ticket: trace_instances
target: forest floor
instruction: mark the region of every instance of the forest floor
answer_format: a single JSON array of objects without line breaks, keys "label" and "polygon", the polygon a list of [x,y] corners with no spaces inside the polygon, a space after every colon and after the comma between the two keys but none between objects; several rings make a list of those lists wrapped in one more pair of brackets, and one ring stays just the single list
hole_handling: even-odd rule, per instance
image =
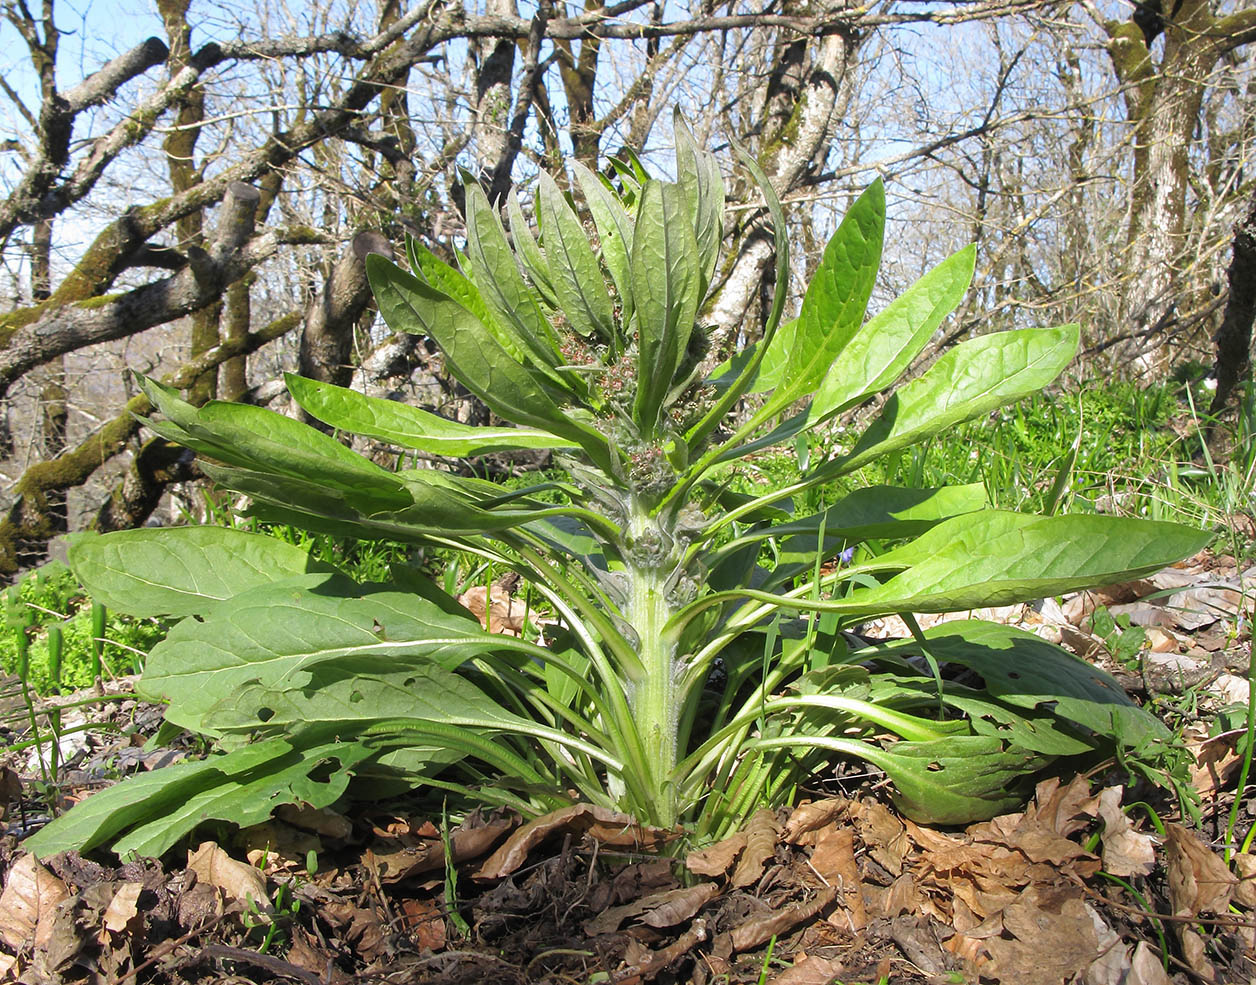
[{"label": "forest floor", "polygon": [[[1237,572],[1234,559],[1205,553],[1148,580],[1040,604],[973,613],[1036,631],[1108,669],[1180,734],[1184,758],[1179,780],[1197,794],[1199,818],[1184,817],[1178,798],[1109,763],[1084,775],[1045,779],[1024,811],[952,831],[918,825],[896,813],[883,780],[866,772],[819,775],[792,808],[758,814],[735,836],[688,856],[666,851],[667,834],[605,811],[580,805],[526,824],[515,816],[474,814],[452,828],[401,803],[370,805],[351,815],[281,808],[273,822],[187,851],[186,861],[138,860],[117,867],[66,853],[38,862],[21,850],[21,838],[45,822],[50,803],[62,808],[101,787],[99,776],[153,768],[187,753],[142,747],[160,722],[160,709],[126,700],[101,701],[80,723],[98,726],[66,737],[66,764],[48,784],[30,752],[0,755],[0,870],[0,978],[42,983],[376,982],[381,983],[776,983],[965,983],[1141,985],[1256,982],[1256,857],[1238,850],[1256,820],[1250,800],[1238,803],[1251,659],[1249,572]],[[874,637],[905,635],[891,619],[864,628]]]}]

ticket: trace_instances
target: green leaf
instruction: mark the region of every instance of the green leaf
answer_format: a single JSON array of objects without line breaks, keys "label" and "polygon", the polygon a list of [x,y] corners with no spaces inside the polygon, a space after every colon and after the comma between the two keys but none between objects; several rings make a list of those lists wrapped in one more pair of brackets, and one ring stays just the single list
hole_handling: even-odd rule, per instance
[{"label": "green leaf", "polygon": [[604,284],[601,268],[591,248],[584,228],[555,182],[547,173],[542,172],[539,179],[538,198],[546,255],[554,289],[561,308],[574,330],[582,336],[598,338],[614,346],[617,330],[611,303]]},{"label": "green leaf", "polygon": [[300,406],[313,416],[337,429],[374,438],[407,448],[450,457],[477,455],[528,448],[563,448],[578,447],[575,443],[541,430],[511,427],[478,427],[462,424],[396,401],[370,397],[349,389],[287,373],[285,380],[289,391]]},{"label": "green leaf", "polygon": [[880,614],[899,611],[944,612],[1027,601],[1150,574],[1205,547],[1212,534],[1177,524],[1137,519],[1087,515],[1045,517],[992,510],[968,514],[942,522],[917,539],[878,557],[877,566],[906,568],[877,589],[857,589],[839,604],[844,611]]},{"label": "green leaf", "polygon": [[682,118],[678,107],[673,116],[677,162],[677,179],[688,200],[700,258],[701,288],[700,293],[704,296],[712,279],[717,263],[723,235],[723,215],[725,203],[723,180],[715,157],[698,145]]},{"label": "green leaf", "polygon": [[120,832],[176,808],[203,791],[272,763],[291,752],[291,744],[281,737],[256,742],[232,754],[211,756],[202,761],[180,763],[130,777],[89,797],[24,841],[22,846],[38,857],[46,858],[62,851],[73,850],[85,853],[107,841]]},{"label": "green leaf", "polygon": [[809,415],[809,424],[820,423],[891,385],[900,376],[930,339],[945,317],[958,305],[971,282],[977,249],[971,246],[952,255],[926,274],[860,329],[834,360],[813,398]]},{"label": "green leaf", "polygon": [[1077,325],[1048,329],[1026,329],[992,334],[965,341],[941,356],[927,372],[895,392],[849,454],[815,471],[829,479],[853,471],[870,461],[1039,390],[1055,379],[1074,357],[1079,338]]},{"label": "green leaf", "polygon": [[75,575],[93,598],[110,609],[138,617],[168,616],[177,618],[205,612],[238,593],[317,568],[306,551],[268,536],[215,526],[192,526],[157,529],[147,528],[114,532],[105,535],[85,534],[76,535],[67,556]]},{"label": "green leaf", "polygon": [[629,252],[633,237],[633,220],[615,195],[608,189],[600,176],[595,174],[577,160],[573,167],[598,232],[602,258],[619,294],[622,324],[629,324],[633,313],[633,303]]},{"label": "green leaf", "polygon": [[679,186],[652,180],[645,185],[634,229],[631,258],[632,289],[638,329],[638,378],[634,417],[643,433],[651,436],[655,432],[663,405],[686,351],[701,298],[700,258],[685,197]]},{"label": "green leaf", "polygon": [[[542,369],[548,369],[560,364],[559,339],[520,273],[498,214],[477,182],[468,178],[465,182],[467,223],[467,259],[480,294],[500,325],[509,326],[519,348],[526,352],[530,361]],[[432,283],[434,287],[456,300],[463,300],[440,283]],[[514,348],[506,344],[507,352]]]},{"label": "green leaf", "polygon": [[[853,491],[827,511],[738,538],[735,543],[772,537],[778,540],[777,562],[767,585],[783,584],[813,566],[818,548],[821,558],[827,560],[844,548],[871,539],[896,539],[918,536],[944,519],[981,510],[988,505],[984,483],[932,489],[911,489],[886,486],[873,486]],[[826,530],[823,546],[818,543],[821,522]]]},{"label": "green leaf", "polygon": [[151,700],[168,700],[167,721],[204,732],[206,715],[224,695],[253,680],[264,686],[303,686],[315,666],[328,662],[366,674],[389,671],[407,662],[454,667],[481,653],[526,646],[519,641],[485,633],[476,624],[451,615],[420,597],[381,586],[360,586],[338,575],[313,588],[302,582],[270,584],[238,595],[203,620],[186,619],[152,650],[137,690]]},{"label": "green leaf", "polygon": [[999,738],[975,734],[971,736],[952,736],[926,742],[896,742],[888,748],[865,752],[864,758],[886,771],[895,783],[891,795],[897,808],[904,814],[921,823],[940,824],[961,824],[988,819],[1015,809],[1024,803],[1028,777],[1050,763],[1051,757],[1016,748],[1008,748]]},{"label": "green leaf", "polygon": [[343,491],[366,509],[404,508],[411,500],[395,476],[313,427],[261,407],[213,400],[198,409],[179,399],[173,391],[150,380],[142,380],[142,387],[174,427],[159,421],[146,422],[154,431],[228,465],[294,477]]},{"label": "green leaf", "polygon": [[474,316],[455,301],[408,274],[380,255],[366,261],[369,279],[385,320],[394,330],[423,332],[440,344],[452,373],[493,411],[509,421],[551,432],[580,444],[600,468],[609,469],[609,451],[604,436],[562,409],[542,382],[510,356]]},{"label": "green leaf", "polygon": [[[306,805],[315,809],[328,807],[345,794],[352,775],[352,767],[375,753],[370,746],[360,743],[335,742],[307,748],[298,748],[246,774],[239,772],[182,800],[144,824],[135,827],[114,843],[112,849],[121,859],[133,854],[146,858],[160,857],[180,839],[207,821],[226,821],[243,828],[266,822],[277,807],[287,804]],[[248,745],[217,762],[248,752]]]},{"label": "green leaf", "polygon": [[[1029,711],[1049,711],[1054,718],[1062,719],[1095,734],[1134,745],[1146,739],[1169,739],[1170,732],[1159,720],[1133,703],[1113,676],[1040,637],[1014,627],[981,621],[949,621],[924,632],[931,653],[938,662],[965,666],[981,676],[986,693],[1006,704]],[[919,652],[919,645],[911,640],[894,647],[898,651]]]},{"label": "green leaf", "polygon": [[863,193],[851,208],[826,248],[823,258],[806,291],[781,382],[764,405],[751,419],[752,425],[766,421],[802,397],[810,396],[825,376],[832,364],[860,327],[870,298],[881,256],[885,215],[884,187],[878,179]]},{"label": "green leaf", "polygon": [[507,197],[507,206],[510,219],[510,232],[517,257],[522,261],[524,267],[534,286],[550,309],[557,309],[559,305],[547,259],[534,238],[527,219],[523,213],[516,194],[512,191]]}]

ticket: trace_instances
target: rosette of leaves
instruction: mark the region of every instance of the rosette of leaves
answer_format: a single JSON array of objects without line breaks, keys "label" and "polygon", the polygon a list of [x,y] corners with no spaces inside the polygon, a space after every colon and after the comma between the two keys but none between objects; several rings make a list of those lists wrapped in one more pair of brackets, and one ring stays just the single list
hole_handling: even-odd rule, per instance
[{"label": "rosette of leaves", "polygon": [[[544,175],[535,194],[536,235],[515,198],[506,207],[510,233],[477,184],[466,184],[466,240],[456,268],[410,240],[407,269],[372,255],[367,271],[382,315],[392,329],[426,335],[441,348],[447,370],[505,424],[479,428],[323,383],[288,377],[295,402],[334,430],[448,458],[527,448],[551,449],[566,478],[519,491],[440,469],[382,468],[319,429],[262,408],[214,401],[198,409],[150,380],[154,431],[196,450],[215,482],[248,497],[250,515],[339,535],[454,548],[518,573],[555,621],[542,642],[490,633],[428,578],[399,566],[388,584],[359,584],[266,536],[219,528],[150,529],[79,538],[69,553],[76,576],[110,609],[181,620],[149,656],[139,691],[167,703],[167,722],[215,740],[208,759],[158,770],[93,796],[29,840],[37,853],[107,844],[120,853],[158,854],[203,820],[255,823],[284,801],[327,805],[362,785],[421,787],[535,815],[578,800],[620,809],[656,826],[685,826],[692,843],[724,834],[759,807],[776,804],[838,756],[860,757],[888,773],[902,811],[938,823],[989,817],[1015,806],[1027,781],[1058,760],[1148,748],[1167,736],[1108,676],[1036,636],[996,624],[952,621],[910,639],[866,645],[847,631],[877,615],[951,611],[1033,599],[1151,572],[1200,548],[1207,536],[1178,525],[1099,516],[1038,516],[988,509],[982,488],[858,488],[818,513],[796,508],[805,495],[875,460],[1044,387],[1074,358],[1076,326],[992,333],[960,343],[891,395],[858,438],[754,497],[729,491],[746,457],[810,431],[893,386],[968,288],[975,252],[955,253],[870,319],[865,315],[882,251],[885,205],[880,182],[858,197],[828,245],[793,320],[782,323],[790,265],[785,222],[773,191],[751,158],[740,162],[762,189],[764,219],[774,229],[777,292],[762,337],[712,371],[703,308],[719,267],[725,195],[718,162],[678,125],[674,183],[622,165],[611,181],[576,164],[571,197]],[[845,566],[832,560],[869,540],[891,547]]]}]

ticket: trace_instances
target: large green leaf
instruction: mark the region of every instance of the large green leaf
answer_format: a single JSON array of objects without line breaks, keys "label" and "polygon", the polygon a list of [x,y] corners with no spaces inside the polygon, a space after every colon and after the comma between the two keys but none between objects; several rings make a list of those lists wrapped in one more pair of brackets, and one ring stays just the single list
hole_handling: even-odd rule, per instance
[{"label": "large green leaf", "polygon": [[306,551],[269,536],[214,526],[192,526],[160,529],[147,528],[102,534],[76,535],[67,556],[75,575],[94,599],[116,611],[139,617],[167,616],[176,618],[206,612],[221,601],[249,589],[316,569]]},{"label": "large green leaf", "polygon": [[816,476],[832,477],[849,472],[889,452],[913,444],[971,418],[1038,391],[1055,379],[1075,355],[1079,337],[1077,325],[1048,329],[1029,329],[991,334],[961,343],[938,359],[927,372],[895,392],[849,454],[817,470]]},{"label": "large green leaf", "polygon": [[473,315],[455,301],[420,281],[378,254],[367,258],[368,275],[383,317],[394,330],[426,333],[440,344],[452,373],[499,416],[519,424],[534,427],[571,439],[585,449],[599,467],[609,468],[609,453],[605,438],[591,426],[582,423],[561,408],[549,388],[534,374],[512,358]]},{"label": "large green leaf", "polygon": [[[824,512],[754,533],[755,540],[770,535],[778,540],[776,564],[768,584],[778,586],[814,565],[818,549],[822,559],[831,558],[844,548],[871,539],[896,539],[918,536],[944,519],[981,510],[988,505],[984,483],[932,489],[910,489],[887,486],[872,486],[854,491]],[[818,544],[822,523],[825,531],[823,545]]]},{"label": "large green leaf", "polygon": [[716,268],[723,234],[723,217],[725,202],[723,180],[716,158],[700,146],[683,122],[679,109],[674,113],[678,182],[688,199],[700,258],[701,294],[705,295]]},{"label": "large green leaf", "polygon": [[1147,520],[1089,515],[1039,516],[993,510],[967,514],[942,522],[918,538],[877,558],[877,566],[906,568],[878,588],[858,589],[834,606],[844,611],[877,614],[897,611],[942,612],[1027,601],[1150,574],[1179,559],[1194,554],[1209,542],[1212,535],[1186,526]]},{"label": "large green leaf", "polygon": [[805,294],[780,384],[750,421],[757,423],[768,420],[799,399],[810,396],[862,323],[880,262],[885,216],[884,188],[879,179],[863,193],[848,212],[830,242]]},{"label": "large green leaf", "polygon": [[383,586],[360,586],[338,575],[312,587],[306,581],[280,582],[241,593],[203,620],[185,618],[151,652],[137,690],[151,700],[169,700],[167,719],[178,725],[205,731],[205,715],[227,694],[253,680],[266,687],[305,685],[314,666],[329,662],[363,673],[390,671],[405,661],[454,667],[482,653],[524,645],[513,639],[485,633],[476,624],[449,614],[423,598]]},{"label": "large green leaf", "polygon": [[685,195],[677,185],[650,180],[644,187],[634,230],[631,257],[631,278],[638,333],[638,377],[634,416],[643,433],[653,434],[674,376],[685,355],[701,296],[700,258]]},{"label": "large green leaf", "polygon": [[573,167],[598,233],[602,259],[618,291],[622,323],[626,325],[631,321],[633,310],[629,253],[633,236],[633,221],[619,200],[606,186],[602,179],[576,160]]},{"label": "large green leaf", "polygon": [[511,427],[478,427],[462,424],[396,401],[366,396],[353,390],[288,374],[285,378],[289,391],[300,406],[313,416],[337,429],[374,438],[407,448],[445,456],[469,456],[527,448],[563,448],[578,447],[575,443],[541,430]]},{"label": "large green leaf", "polygon": [[[436,664],[420,664],[388,673],[370,674],[355,672],[339,663],[324,663],[310,670],[307,681],[299,688],[246,684],[210,710],[205,719],[210,727],[221,731],[249,731],[262,728],[311,729],[317,734],[351,739],[384,721],[415,720],[492,732],[514,733],[588,749],[586,742],[506,710],[471,681]],[[608,759],[608,754],[599,752],[599,758]]]},{"label": "large green leaf", "polygon": [[521,261],[533,285],[541,296],[545,304],[555,310],[559,305],[547,259],[538,245],[520,205],[516,194],[512,191],[507,198],[507,204],[510,221],[510,232],[517,258]]},{"label": "large green leaf", "polygon": [[297,478],[341,491],[368,511],[409,506],[410,498],[394,475],[315,428],[267,409],[238,403],[211,401],[199,409],[179,399],[175,392],[149,379],[141,384],[167,420],[146,422],[154,431],[228,465]]},{"label": "large green leaf", "polygon": [[[1043,710],[1097,735],[1113,737],[1132,747],[1147,739],[1169,739],[1169,730],[1156,718],[1133,703],[1112,676],[1071,653],[1031,633],[1013,627],[982,621],[950,621],[925,631],[930,653],[938,662],[966,666],[981,676],[985,691],[1003,703],[1027,710]],[[920,653],[919,645],[913,640],[905,640],[887,649],[897,652]]]},{"label": "large green leaf", "polygon": [[[140,857],[159,857],[179,840],[207,821],[226,821],[243,828],[266,822],[277,807],[287,804],[306,805],[315,809],[328,807],[345,794],[355,765],[373,755],[375,749],[363,743],[334,742],[310,747],[297,746],[281,757],[275,758],[246,774],[238,772],[187,797],[145,823],[135,827],[113,843],[112,850],[122,859],[133,853]],[[222,759],[248,752],[247,746]]]},{"label": "large green leaf", "polygon": [[604,284],[601,268],[591,248],[583,225],[572,210],[554,180],[543,171],[539,180],[538,203],[542,224],[545,252],[553,287],[561,309],[576,332],[585,337],[598,338],[609,344],[617,337],[617,330],[611,303]]},{"label": "large green leaf", "polygon": [[104,843],[120,832],[172,810],[204,791],[271,765],[291,753],[292,745],[282,737],[258,741],[229,755],[215,755],[200,761],[179,763],[128,778],[89,797],[24,841],[23,847],[39,857],[47,857],[66,850],[86,852]]},{"label": "large green leaf", "polygon": [[[559,339],[541,309],[533,292],[523,280],[496,210],[492,208],[482,188],[473,180],[464,180],[467,218],[467,258],[481,296],[501,326],[510,328],[518,346],[540,368],[557,366],[561,361],[558,351]],[[433,283],[434,287],[457,300],[462,300],[440,283]],[[506,345],[509,352],[514,346]]]},{"label": "large green leaf", "polygon": [[864,324],[837,356],[812,399],[808,421],[813,424],[821,422],[891,385],[908,367],[944,319],[960,302],[972,279],[976,254],[975,247],[970,246],[952,255],[922,277],[877,315]]}]

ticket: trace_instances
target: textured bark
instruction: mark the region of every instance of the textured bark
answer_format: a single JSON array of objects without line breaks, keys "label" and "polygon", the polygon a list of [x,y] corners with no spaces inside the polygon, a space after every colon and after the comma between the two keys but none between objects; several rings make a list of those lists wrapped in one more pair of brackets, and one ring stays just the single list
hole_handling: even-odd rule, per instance
[{"label": "textured bark", "polygon": [[[792,36],[782,42],[784,63],[765,99],[763,110],[776,124],[760,138],[758,160],[781,199],[802,185],[808,175],[821,169],[850,96],[850,73],[860,40],[857,34],[833,32],[807,40],[801,54]],[[734,244],[713,300],[708,303],[708,318],[719,338],[753,340],[758,332],[746,325],[747,316],[764,288],[765,280],[772,272],[773,256],[772,238],[763,214],[751,214],[734,233]]]},{"label": "textured bark", "polygon": [[341,386],[349,384],[353,372],[350,358],[356,325],[371,298],[365,267],[365,258],[373,252],[392,258],[392,248],[386,238],[377,232],[363,231],[355,236],[352,245],[335,265],[323,288],[308,308],[300,344],[299,372],[308,378]]},{"label": "textured bark", "polygon": [[170,483],[190,481],[200,475],[194,464],[195,455],[191,450],[162,438],[152,438],[141,447],[123,480],[96,514],[92,527],[101,532],[133,528],[142,525],[157,507]]},{"label": "textured bark", "polygon": [[[47,515],[49,497],[81,485],[104,463],[123,451],[141,426],[136,416],[151,413],[152,405],[144,395],[131,398],[119,415],[106,423],[82,443],[50,461],[37,463],[26,470],[15,485],[17,498],[4,519],[0,521],[0,576],[11,576],[21,568],[20,557],[40,544],[45,553],[47,540],[56,535]],[[292,313],[241,339],[228,341],[196,358],[162,381],[167,385],[178,388],[186,387],[209,368],[233,357],[252,352],[295,328],[302,321],[297,313]]]},{"label": "textured bark", "polygon": [[[514,38],[482,38],[472,44],[472,53],[475,70],[475,129],[476,149],[486,172],[491,174],[498,162],[509,155],[511,106],[511,87],[517,44]],[[494,15],[518,17],[518,10],[515,0],[488,0],[487,12]]]},{"label": "textured bark", "polygon": [[240,184],[229,201],[216,238],[209,250],[191,249],[187,268],[170,277],[119,295],[40,310],[40,317],[12,331],[0,353],[0,397],[25,371],[90,344],[122,338],[154,326],[164,324],[215,301],[225,289],[259,263],[273,255],[282,244],[294,242],[322,242],[322,238],[302,226],[294,230],[272,228],[245,242],[238,241],[248,227],[240,213],[256,208],[256,191]]},{"label": "textured bark", "polygon": [[[1136,6],[1130,20],[1104,22],[1109,38],[1107,49],[1125,98],[1127,118],[1133,129],[1132,185],[1125,265],[1127,276],[1123,291],[1124,330],[1135,337],[1130,353],[1139,372],[1150,374],[1163,366],[1164,358],[1152,351],[1179,318],[1181,272],[1188,267],[1186,209],[1191,168],[1190,159],[1210,74],[1222,55],[1256,39],[1256,9],[1243,10],[1226,17],[1215,16],[1210,0],[1177,0],[1171,17],[1150,24],[1146,10]],[[1165,38],[1158,62],[1150,46],[1161,32]]]},{"label": "textured bark", "polygon": [[1250,376],[1253,320],[1256,316],[1256,199],[1249,210],[1236,225],[1233,246],[1233,254],[1228,273],[1229,293],[1221,325],[1216,337],[1216,363],[1217,389],[1209,409],[1210,415],[1222,411],[1241,379]]}]

